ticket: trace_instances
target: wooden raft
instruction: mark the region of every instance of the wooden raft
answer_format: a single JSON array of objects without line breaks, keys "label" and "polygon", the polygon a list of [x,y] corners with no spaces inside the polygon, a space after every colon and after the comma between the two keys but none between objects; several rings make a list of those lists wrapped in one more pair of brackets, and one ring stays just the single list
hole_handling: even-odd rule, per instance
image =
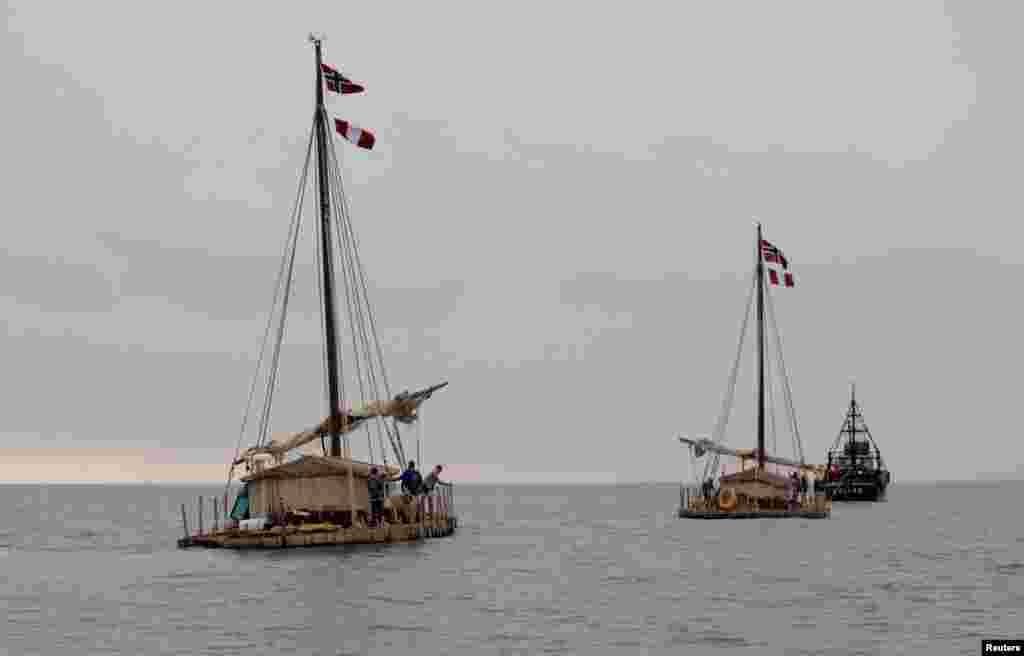
[{"label": "wooden raft", "polygon": [[[385,504],[385,516],[391,520],[382,527],[370,527],[365,524],[366,513],[358,513],[355,526],[344,526],[332,521],[311,522],[306,520],[261,530],[242,529],[235,523],[221,528],[217,497],[211,498],[213,513],[213,527],[204,530],[203,518],[204,498],[199,496],[197,507],[197,531],[190,532],[185,503],[181,507],[184,537],[177,539],[178,548],[196,547],[241,549],[277,548],[406,542],[453,535],[458,527],[458,518],[454,511],[452,484],[438,482],[438,491],[425,499],[429,509],[425,512],[417,509],[417,500],[401,496],[388,498]],[[310,513],[300,512],[296,514],[308,516]]]},{"label": "wooden raft", "polygon": [[738,519],[783,518],[826,519],[831,517],[831,500],[824,495],[800,495],[795,508],[787,502],[787,487],[786,479],[777,475],[750,469],[719,478],[724,491],[732,492],[732,504],[723,507],[721,494],[705,498],[699,487],[681,486],[678,518],[707,519]]},{"label": "wooden raft", "polygon": [[706,510],[692,510],[688,508],[682,508],[679,512],[679,518],[708,519],[747,519],[770,518],[793,518],[816,519],[825,519],[830,517],[830,513],[825,511],[801,510],[786,511],[782,510],[770,510],[733,512]]},{"label": "wooden raft", "polygon": [[321,526],[312,527],[298,526],[276,527],[261,531],[247,531],[236,529],[220,529],[205,533],[198,533],[178,539],[178,548],[196,547],[240,549],[278,548],[390,543],[395,542],[409,542],[425,539],[451,536],[457,527],[457,517],[428,518],[416,524],[394,524],[374,528],[362,526],[346,528],[338,526],[329,527]]}]

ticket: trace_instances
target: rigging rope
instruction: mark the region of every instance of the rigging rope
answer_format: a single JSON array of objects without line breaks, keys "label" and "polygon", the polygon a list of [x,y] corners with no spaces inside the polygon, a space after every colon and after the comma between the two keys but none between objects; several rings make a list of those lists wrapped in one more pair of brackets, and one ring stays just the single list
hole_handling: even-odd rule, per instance
[{"label": "rigging rope", "polygon": [[[358,332],[367,366],[368,384],[376,391],[378,375],[383,385],[384,398],[391,398],[391,390],[383,360],[383,355],[369,298],[365,270],[359,255],[358,242],[351,220],[348,199],[344,189],[344,183],[336,153],[332,146],[330,161],[333,177],[337,185],[337,196],[339,239],[343,239],[346,248],[339,249],[345,258],[348,277],[354,288],[353,292],[355,297],[349,307],[354,307],[359,328]],[[378,437],[385,463],[381,427],[385,432],[399,461],[404,461],[404,452],[396,421],[393,436],[387,423],[381,419],[377,423]],[[356,333],[353,328],[354,351]],[[371,351],[371,340],[374,347]]]},{"label": "rigging rope", "polygon": [[234,455],[229,466],[225,491],[225,498],[229,490],[234,468],[234,463],[240,453],[257,385],[273,323],[274,313],[282,287],[282,283],[289,258],[289,252],[294,250],[295,237],[301,222],[301,204],[304,194],[310,157],[315,133],[311,130],[307,146],[306,154],[290,222],[288,235],[286,239],[272,301],[271,310],[268,317],[255,372],[251,384],[241,425]]},{"label": "rigging rope", "polygon": [[425,430],[421,419],[417,424],[416,428],[417,432],[417,462],[420,468],[424,467],[421,450],[421,443],[425,443],[424,434]]},{"label": "rigging rope", "polygon": [[[367,284],[365,274],[365,268],[362,263],[358,247],[358,242],[350,220],[350,212],[347,199],[336,160],[334,165],[338,171],[339,189],[342,200],[342,207],[346,221],[352,247],[352,253],[356,266],[356,270],[359,274],[358,280],[364,301],[367,307],[370,307]],[[381,371],[382,380],[386,394],[390,397],[391,390],[386,371],[383,367],[383,352],[381,348],[375,321],[372,312],[368,313],[369,323],[376,351],[377,356],[382,366]]]},{"label": "rigging rope", "polygon": [[[772,381],[772,372],[770,359],[765,359],[765,366],[766,392],[766,400],[768,412],[769,428],[772,444],[772,454],[779,455],[777,444],[777,432],[776,415],[774,405],[774,397]],[[778,470],[777,465],[774,469]]]},{"label": "rigging rope", "polygon": [[[327,194],[334,207],[332,224],[337,234],[328,236],[339,253],[353,353],[355,357],[355,375],[359,391],[365,401],[373,401],[382,385],[384,399],[390,399],[392,395],[375,320],[369,300],[367,278],[360,256],[338,159],[333,140],[325,140],[323,154],[328,167]],[[271,410],[280,370],[280,359],[294,274],[297,245],[301,229],[302,215],[319,115],[315,114],[308,142],[288,235],[280,266],[270,314],[268,318],[255,374],[251,385],[233,462],[240,453],[260,377],[271,341],[273,346],[269,359],[267,385],[260,414],[256,446],[263,446],[268,440]],[[387,451],[384,444],[384,433],[400,463],[405,461],[405,455],[397,419],[392,428],[383,417],[377,417],[376,432],[382,461],[387,464]],[[335,399],[330,399],[327,345],[323,339],[321,346],[324,395],[328,402],[329,413],[333,414]],[[318,271],[326,264],[317,245],[322,240],[324,227],[320,221],[313,221],[311,230],[314,248],[314,259]],[[316,275],[321,328],[329,321],[324,309],[325,289],[321,277]],[[336,353],[341,399],[346,398],[341,353]],[[373,449],[370,422],[365,422],[371,462]],[[232,464],[228,472],[226,494],[235,468]],[[349,435],[345,433],[344,444],[351,458]],[[318,177],[312,184],[316,192],[321,191]],[[326,451],[323,435],[320,446]]]},{"label": "rigging rope", "polygon": [[292,245],[286,282],[286,292],[283,297],[281,313],[278,328],[278,336],[271,362],[270,374],[260,426],[258,444],[266,444],[267,436],[269,429],[269,422],[273,396],[276,388],[280,357],[281,347],[283,340],[287,314],[287,309],[291,298],[290,289],[294,268],[298,231],[296,231],[296,240]]},{"label": "rigging rope", "polygon": [[[337,215],[333,216],[336,234],[337,250],[339,254],[345,301],[352,344],[353,359],[357,388],[362,400],[370,400],[374,395],[372,391],[368,393],[367,386],[364,382],[361,359],[360,346],[361,329],[358,324],[361,320],[361,308],[354,306],[350,286],[352,276],[350,262],[346,256],[343,233]],[[340,202],[336,188],[331,188],[331,196],[335,208],[340,207]],[[370,441],[369,422],[364,422],[367,431],[368,447],[372,461],[372,445]],[[329,150],[328,164],[331,164],[330,158],[334,153],[333,142]],[[367,377],[372,377],[368,370]]]},{"label": "rigging rope", "polygon": [[282,298],[282,304],[281,311],[267,389],[258,436],[258,444],[266,444],[268,435],[270,415],[272,407],[273,396],[276,390],[279,370],[281,348],[284,337],[288,306],[291,298],[291,284],[293,279],[295,259],[297,251],[297,245],[301,224],[301,201],[304,196],[305,184],[301,188],[301,194],[298,204],[298,217],[290,250],[287,276],[285,282],[285,292]]},{"label": "rigging rope", "polygon": [[[346,284],[345,294],[352,340],[352,348],[355,359],[357,379],[361,394],[367,399],[377,396],[378,385],[366,327],[366,315],[370,314],[371,309],[368,305],[364,308],[353,290],[358,276],[353,259],[349,251],[350,239],[350,231],[344,228],[352,226],[344,210],[345,206],[342,190],[343,182],[336,154],[332,145],[329,161],[336,188],[332,190],[332,195],[338,211],[335,217],[335,223],[338,235],[338,250],[341,260],[341,266]],[[381,426],[385,422],[381,417],[375,421],[382,458],[386,463]],[[372,461],[373,449],[370,422],[365,422],[369,455]],[[366,366],[366,385],[364,382],[361,362],[364,358]]]},{"label": "rigging rope", "polygon": [[[752,275],[752,280],[742,321],[736,357],[728,382],[726,395],[723,401],[721,413],[716,424],[712,438],[714,442],[720,443],[724,442],[724,437],[732,407],[737,379],[742,356],[743,346],[751,313],[751,307],[757,281],[756,267]],[[717,470],[720,462],[720,454],[715,453],[706,462],[703,480],[709,478],[713,472]]]},{"label": "rigging rope", "polygon": [[776,351],[780,369],[786,403],[791,422],[794,450],[801,463],[806,463],[801,439],[799,433],[793,397],[788,374],[785,365],[782,346],[781,335],[777,324],[774,303],[771,294],[766,294],[768,311],[776,343]]}]

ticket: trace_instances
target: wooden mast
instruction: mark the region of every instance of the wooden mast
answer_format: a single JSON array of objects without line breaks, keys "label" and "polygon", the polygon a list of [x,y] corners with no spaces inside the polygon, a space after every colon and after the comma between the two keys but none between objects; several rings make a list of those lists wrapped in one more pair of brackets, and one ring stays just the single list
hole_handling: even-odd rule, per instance
[{"label": "wooden mast", "polygon": [[757,450],[758,456],[757,467],[762,471],[765,467],[765,393],[764,376],[765,372],[764,357],[764,321],[765,317],[764,308],[764,277],[762,232],[760,223],[757,223],[757,302],[758,352],[758,423]]},{"label": "wooden mast", "polygon": [[314,37],[316,68],[316,106],[314,122],[317,147],[317,165],[321,228],[321,243],[325,340],[327,365],[330,445],[330,457],[342,456],[340,427],[341,421],[339,404],[340,398],[339,389],[337,337],[334,304],[334,290],[335,282],[333,268],[327,146],[327,116],[324,104],[322,67],[321,40]]},{"label": "wooden mast", "polygon": [[[336,321],[334,306],[334,279],[332,249],[330,196],[328,166],[328,119],[324,102],[321,39],[313,37],[316,57],[316,101],[315,126],[317,145],[317,162],[321,228],[321,253],[323,276],[325,335],[329,404],[328,427],[330,434],[330,457],[342,458],[341,431],[342,418],[340,408],[338,352],[337,344]],[[349,523],[354,527],[356,523],[354,473],[351,453],[347,453],[348,469]]]}]

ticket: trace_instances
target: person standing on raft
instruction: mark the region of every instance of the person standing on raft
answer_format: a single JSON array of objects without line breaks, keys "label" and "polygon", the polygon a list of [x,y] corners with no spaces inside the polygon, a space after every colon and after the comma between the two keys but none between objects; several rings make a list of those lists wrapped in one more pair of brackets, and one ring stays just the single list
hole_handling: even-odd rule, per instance
[{"label": "person standing on raft", "polygon": [[[437,483],[442,482],[439,478],[440,474],[443,469],[443,465],[436,465],[423,481],[421,490],[426,507],[425,512],[432,514],[435,510],[435,505],[432,493]],[[421,504],[421,512],[424,510],[422,502]]]},{"label": "person standing on raft", "polygon": [[370,501],[370,526],[377,527],[383,523],[386,480],[381,474],[376,466],[371,466],[367,480],[369,503]]},{"label": "person standing on raft", "polygon": [[422,477],[416,468],[415,461],[410,460],[406,469],[400,476],[401,486],[404,493],[409,496],[416,496],[420,491],[423,481]]}]

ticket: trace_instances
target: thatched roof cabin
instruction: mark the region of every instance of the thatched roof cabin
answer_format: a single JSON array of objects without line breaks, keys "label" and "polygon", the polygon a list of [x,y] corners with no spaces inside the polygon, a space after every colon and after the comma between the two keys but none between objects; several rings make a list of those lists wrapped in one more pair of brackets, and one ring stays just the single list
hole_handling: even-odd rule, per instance
[{"label": "thatched roof cabin", "polygon": [[[366,482],[372,464],[348,459],[305,454],[299,460],[256,471],[240,479],[249,486],[249,506],[252,513],[265,513],[299,509],[317,512],[332,511],[366,511],[369,507],[368,492]],[[396,476],[402,470],[394,465],[375,465],[388,477]]]}]

